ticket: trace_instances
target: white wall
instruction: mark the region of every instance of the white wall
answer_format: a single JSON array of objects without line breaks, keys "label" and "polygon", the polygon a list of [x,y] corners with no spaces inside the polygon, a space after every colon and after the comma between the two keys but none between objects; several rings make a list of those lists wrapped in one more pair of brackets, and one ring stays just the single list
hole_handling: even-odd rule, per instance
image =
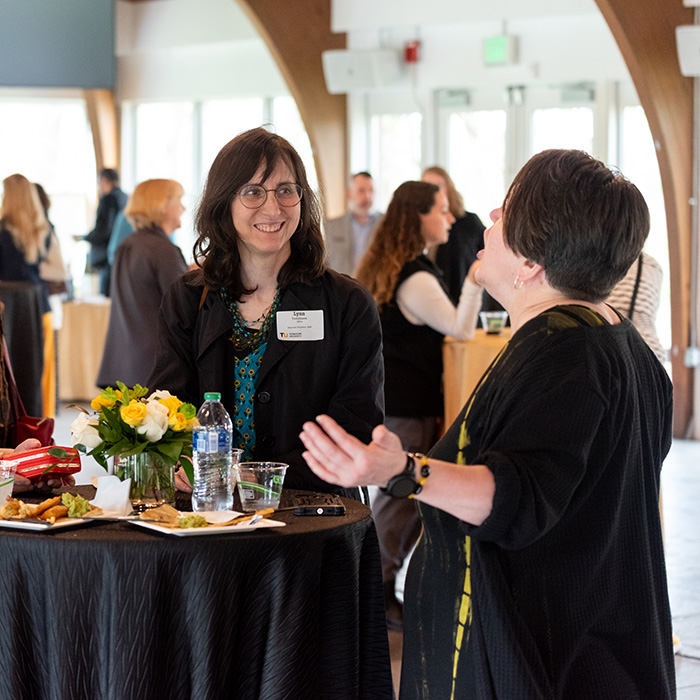
[{"label": "white wall", "polygon": [[192,100],[236,97],[288,95],[288,89],[275,63],[261,38],[235,0],[159,0],[155,2],[136,3],[116,0],[116,49],[118,64],[117,96],[119,100],[147,100],[151,101]]},{"label": "white wall", "polygon": [[[627,70],[609,30],[593,0],[469,0],[348,0],[332,0],[332,29],[337,32],[348,32],[349,49],[388,48],[401,52],[407,39],[421,40],[420,63],[404,69],[401,78],[384,93],[395,91],[424,96],[441,87],[495,88],[499,86],[561,83],[583,81],[628,80]],[[160,0],[141,4],[116,0],[116,48],[118,59],[118,97],[122,100],[161,100],[289,94],[276,64],[252,24],[234,0]],[[503,18],[507,18],[506,31],[519,37],[520,61],[510,67],[485,67],[482,60],[483,38],[504,32]]]}]

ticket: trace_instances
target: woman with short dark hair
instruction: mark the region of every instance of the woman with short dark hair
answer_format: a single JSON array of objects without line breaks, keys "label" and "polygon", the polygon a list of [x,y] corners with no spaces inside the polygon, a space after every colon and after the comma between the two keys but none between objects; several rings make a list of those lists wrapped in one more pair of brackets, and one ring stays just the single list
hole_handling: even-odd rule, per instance
[{"label": "woman with short dark hair", "polygon": [[[326,269],[320,210],[299,155],[285,139],[260,127],[243,133],[224,146],[212,164],[196,217],[197,239],[193,249],[200,268],[177,281],[164,297],[159,326],[159,349],[148,387],[168,390],[185,401],[200,404],[204,392],[218,391],[234,423],[234,447],[243,449],[244,459],[287,462],[286,487],[338,493],[357,497],[360,491],[332,486],[314,475],[301,457],[302,445],[298,437],[303,421],[327,412],[357,438],[368,441],[372,428],[383,419],[381,336],[377,311],[370,295],[355,280]],[[179,478],[180,487],[189,491],[189,485]]]},{"label": "woman with short dark hair", "polygon": [[321,478],[342,485],[377,483],[395,497],[414,497],[425,529],[410,563],[406,587],[401,699],[453,698],[466,699],[556,698],[563,700],[663,700],[676,697],[671,625],[658,503],[660,471],[672,437],[672,387],[667,373],[632,324],[603,301],[639,254],[649,231],[649,215],[641,193],[632,183],[581,151],[550,150],[534,156],[517,175],[501,208],[493,212],[476,278],[509,311],[513,336],[480,380],[458,417],[427,457],[403,453],[399,438],[380,425],[369,447],[347,435],[327,416],[305,425],[302,436],[309,465]]}]

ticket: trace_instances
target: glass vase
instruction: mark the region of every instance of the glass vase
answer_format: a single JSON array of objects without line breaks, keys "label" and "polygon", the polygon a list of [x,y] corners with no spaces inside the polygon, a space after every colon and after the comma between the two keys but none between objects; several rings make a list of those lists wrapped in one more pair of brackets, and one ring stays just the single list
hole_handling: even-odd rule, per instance
[{"label": "glass vase", "polygon": [[155,455],[148,453],[142,453],[128,456],[118,455],[115,459],[115,469],[116,475],[120,480],[131,479],[130,498],[134,512],[139,512],[165,504],[174,505],[175,501],[174,468],[165,464]]}]

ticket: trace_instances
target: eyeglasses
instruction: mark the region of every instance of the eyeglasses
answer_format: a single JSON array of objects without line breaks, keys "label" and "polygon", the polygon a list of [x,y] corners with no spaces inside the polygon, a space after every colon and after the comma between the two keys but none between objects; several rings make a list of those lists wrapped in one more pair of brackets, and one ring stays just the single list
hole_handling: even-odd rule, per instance
[{"label": "eyeglasses", "polygon": [[242,203],[246,208],[253,209],[260,208],[266,201],[269,192],[274,192],[277,201],[281,206],[288,207],[293,206],[299,203],[302,197],[303,190],[298,184],[290,183],[282,183],[274,189],[266,189],[260,185],[253,184],[244,186],[238,191],[238,195]]}]

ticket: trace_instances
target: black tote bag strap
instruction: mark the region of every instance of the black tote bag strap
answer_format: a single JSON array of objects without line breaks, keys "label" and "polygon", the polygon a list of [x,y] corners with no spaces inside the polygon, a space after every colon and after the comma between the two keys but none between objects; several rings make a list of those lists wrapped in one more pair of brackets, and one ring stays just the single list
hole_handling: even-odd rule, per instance
[{"label": "black tote bag strap", "polygon": [[5,367],[5,371],[13,421],[17,421],[19,418],[27,416],[27,414],[16,384],[10,360],[6,341],[3,336],[2,341],[3,348],[2,349]]},{"label": "black tote bag strap", "polygon": [[635,284],[632,295],[629,309],[628,314],[628,318],[632,320],[633,315],[639,288],[641,279],[642,271],[642,265],[643,267],[642,258],[643,254],[640,254],[638,260],[638,264],[636,277]]}]

